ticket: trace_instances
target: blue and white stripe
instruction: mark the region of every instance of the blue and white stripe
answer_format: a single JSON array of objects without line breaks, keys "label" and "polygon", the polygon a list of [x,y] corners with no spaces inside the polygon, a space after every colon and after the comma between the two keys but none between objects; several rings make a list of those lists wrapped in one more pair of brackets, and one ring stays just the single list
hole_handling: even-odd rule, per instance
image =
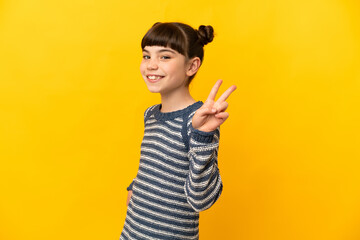
[{"label": "blue and white stripe", "polygon": [[141,148],[141,155],[138,173],[131,186],[133,194],[129,204],[123,230],[120,239],[123,240],[152,239],[181,240],[188,239],[194,240],[199,238],[199,212],[211,207],[220,196],[222,189],[222,182],[219,172],[217,158],[219,138],[219,129],[209,133],[199,131],[192,128],[191,120],[196,110],[201,106],[203,102],[196,102],[188,107],[178,111],[167,113],[160,112],[161,105],[152,106],[146,110],[144,116],[145,130]]}]

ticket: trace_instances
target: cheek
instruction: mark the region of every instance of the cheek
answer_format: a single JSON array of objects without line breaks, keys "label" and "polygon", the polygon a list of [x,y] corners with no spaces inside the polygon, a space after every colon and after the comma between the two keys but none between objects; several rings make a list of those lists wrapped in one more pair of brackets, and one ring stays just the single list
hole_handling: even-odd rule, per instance
[{"label": "cheek", "polygon": [[143,75],[145,68],[145,66],[142,62],[140,65],[140,71]]},{"label": "cheek", "polygon": [[146,72],[145,74],[146,66],[144,64],[140,64],[140,72],[143,79],[146,80],[146,75],[145,77]]},{"label": "cheek", "polygon": [[177,64],[168,64],[170,65],[166,65],[161,68],[166,72],[166,73],[177,76],[181,73],[182,69],[181,65]]},{"label": "cheek", "polygon": [[182,78],[186,76],[186,74],[185,67],[183,65],[179,64],[175,65],[168,69],[168,71],[172,73],[172,75],[176,76],[178,78]]}]

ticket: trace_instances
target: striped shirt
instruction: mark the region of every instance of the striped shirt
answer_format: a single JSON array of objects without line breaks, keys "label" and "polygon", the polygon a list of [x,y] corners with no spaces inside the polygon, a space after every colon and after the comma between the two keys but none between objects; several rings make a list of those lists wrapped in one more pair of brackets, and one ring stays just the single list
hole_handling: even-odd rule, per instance
[{"label": "striped shirt", "polygon": [[128,207],[124,226],[120,238],[122,240],[142,240],[153,239],[176,240],[199,239],[199,212],[210,208],[219,197],[222,191],[222,182],[219,172],[217,159],[219,140],[219,128],[212,132],[203,132],[192,128],[192,118],[195,112],[203,103],[199,101],[181,110],[164,113],[160,112],[161,104],[150,107],[145,111],[144,118],[145,128],[143,140],[141,146],[141,154],[138,172],[136,177],[127,190],[134,190]]}]

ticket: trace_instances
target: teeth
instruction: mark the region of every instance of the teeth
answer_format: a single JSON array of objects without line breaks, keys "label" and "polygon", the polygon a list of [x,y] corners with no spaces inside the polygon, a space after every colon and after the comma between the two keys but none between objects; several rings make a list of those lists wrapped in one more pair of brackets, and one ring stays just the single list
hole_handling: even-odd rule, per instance
[{"label": "teeth", "polygon": [[147,77],[151,80],[156,80],[160,78],[160,76],[156,76],[152,75]]}]

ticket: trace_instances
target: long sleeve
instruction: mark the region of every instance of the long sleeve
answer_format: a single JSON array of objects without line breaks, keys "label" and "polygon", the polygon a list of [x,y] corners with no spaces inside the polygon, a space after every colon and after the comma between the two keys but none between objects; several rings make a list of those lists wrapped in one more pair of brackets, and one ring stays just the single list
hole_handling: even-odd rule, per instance
[{"label": "long sleeve", "polygon": [[223,187],[221,177],[219,172],[217,159],[219,143],[219,128],[212,132],[203,132],[195,129],[190,125],[189,149],[188,156],[190,163],[188,176],[185,183],[185,192],[188,202],[195,211],[199,212],[208,209],[216,202],[220,195]]},{"label": "long sleeve", "polygon": [[[150,106],[152,107],[149,107],[145,110],[144,115],[144,128],[147,120],[151,112],[155,106]],[[131,183],[127,188],[127,191],[129,191],[133,189],[133,186],[136,178],[134,178]]]},{"label": "long sleeve", "polygon": [[128,191],[132,190],[135,179],[133,179],[133,180],[129,186],[127,187],[127,191]]}]

